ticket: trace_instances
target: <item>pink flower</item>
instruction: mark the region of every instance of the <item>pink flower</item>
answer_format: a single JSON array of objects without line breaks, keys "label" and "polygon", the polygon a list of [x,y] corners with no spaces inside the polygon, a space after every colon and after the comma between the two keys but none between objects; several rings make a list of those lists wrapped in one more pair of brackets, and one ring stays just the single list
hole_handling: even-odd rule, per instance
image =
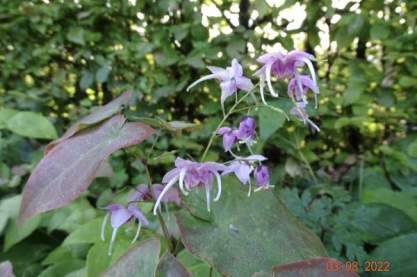
[{"label": "pink flower", "polygon": [[306,103],[307,103],[306,96],[306,95],[309,89],[310,90],[314,93],[315,101],[315,106],[317,109],[317,96],[319,93],[319,89],[317,85],[311,80],[309,76],[305,75],[300,75],[290,80],[287,93],[289,97],[295,99],[297,102],[302,101]]},{"label": "pink flower", "polygon": [[265,54],[260,57],[256,60],[264,65],[254,74],[260,77],[260,89],[262,101],[266,104],[264,97],[264,84],[266,80],[270,92],[273,97],[278,97],[278,93],[275,92],[272,86],[271,79],[271,75],[275,76],[280,79],[289,78],[294,78],[299,74],[297,68],[307,65],[309,69],[312,79],[315,85],[317,84],[315,71],[311,61],[314,61],[314,56],[302,51],[295,50],[285,54],[278,52]]},{"label": "pink flower", "polygon": [[212,79],[216,79],[220,81],[221,93],[221,104],[224,111],[224,103],[227,98],[237,92],[238,89],[245,91],[250,91],[253,87],[251,80],[243,75],[243,70],[237,59],[233,59],[230,67],[227,67],[226,69],[218,67],[210,66],[207,68],[213,73],[202,77],[191,84],[187,89],[188,91],[193,87],[201,82]]},{"label": "pink flower", "polygon": [[131,243],[133,243],[138,239],[139,235],[142,225],[147,226],[149,223],[145,216],[142,213],[138,207],[132,205],[128,205],[127,207],[117,204],[111,204],[106,207],[107,213],[103,221],[101,229],[101,238],[104,242],[105,238],[104,236],[105,228],[109,215],[111,220],[112,233],[109,246],[108,255],[112,254],[113,243],[114,243],[118,229],[124,224],[128,222],[130,219],[135,218],[138,220],[138,227],[135,235]]},{"label": "pink flower", "polygon": [[232,129],[228,127],[222,127],[217,130],[217,134],[223,136],[223,146],[226,152],[231,152],[231,149],[235,143],[239,141],[243,143],[251,144],[256,136],[256,122],[254,118],[247,116],[242,118],[239,124],[239,129]]},{"label": "pink flower", "polygon": [[177,158],[175,162],[175,168],[166,173],[163,178],[162,183],[166,184],[164,188],[159,195],[154,207],[153,213],[155,214],[163,198],[174,184],[178,183],[181,191],[184,195],[188,195],[187,189],[188,190],[195,188],[204,188],[206,192],[207,209],[210,211],[210,192],[215,177],[216,178],[218,187],[217,194],[213,201],[219,201],[221,194],[221,179],[219,171],[223,171],[226,167],[222,164],[211,162],[200,163],[179,158]]}]

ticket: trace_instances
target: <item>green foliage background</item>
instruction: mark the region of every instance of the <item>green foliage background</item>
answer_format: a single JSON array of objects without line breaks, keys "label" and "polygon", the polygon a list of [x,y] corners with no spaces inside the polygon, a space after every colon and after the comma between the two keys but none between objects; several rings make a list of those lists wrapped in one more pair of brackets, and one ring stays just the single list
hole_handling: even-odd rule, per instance
[{"label": "green foliage background", "polygon": [[[387,260],[391,262],[391,276],[407,276],[416,271],[417,237],[417,82],[417,3],[413,1],[353,1],[337,7],[329,0],[279,1],[276,5],[264,0],[219,1],[129,1],[125,0],[111,1],[3,1],[0,8],[0,240],[3,245],[0,260],[11,260],[17,276],[63,276],[67,273],[95,276],[111,262],[99,260],[105,245],[91,239],[99,229],[100,207],[145,180],[143,169],[137,159],[137,154],[148,145],[117,152],[110,160],[114,173],[111,178],[98,178],[83,197],[69,206],[32,219],[22,227],[15,226],[21,190],[29,174],[41,157],[43,146],[96,106],[106,103],[127,89],[135,94],[135,103],[130,106],[129,117],[159,117],[165,120],[179,120],[196,123],[200,127],[181,134],[161,134],[151,165],[156,181],[170,167],[175,156],[199,156],[209,136],[221,118],[218,83],[208,82],[187,93],[184,88],[194,80],[207,73],[206,65],[226,66],[234,56],[244,64],[246,75],[251,75],[256,67],[255,58],[276,44],[289,49],[303,49],[316,55],[321,89],[319,110],[311,110],[314,119],[321,127],[320,134],[313,134],[300,123],[284,120],[281,115],[262,108],[249,111],[259,119],[258,140],[255,149],[267,156],[276,193],[280,195],[289,209],[321,238],[330,256],[343,260],[358,260],[361,265],[367,260]],[[198,277],[208,273],[207,265],[194,260],[188,253],[182,252],[179,257]],[[301,25],[294,27],[284,14],[290,9],[301,5],[306,13]],[[218,139],[209,155],[212,160],[225,158]],[[281,98],[270,103],[287,111],[291,105]],[[121,237],[118,253],[122,253],[128,247]],[[282,82],[279,90],[283,95],[286,88]],[[323,43],[324,37],[329,37],[330,45]],[[201,13],[209,7],[213,14]],[[70,238],[74,243],[60,244]]]}]

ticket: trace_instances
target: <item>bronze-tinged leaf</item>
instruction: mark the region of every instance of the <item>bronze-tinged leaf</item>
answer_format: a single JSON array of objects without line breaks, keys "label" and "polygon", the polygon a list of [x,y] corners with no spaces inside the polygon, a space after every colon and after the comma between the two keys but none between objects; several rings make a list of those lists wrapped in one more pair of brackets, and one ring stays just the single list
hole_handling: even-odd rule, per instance
[{"label": "bronze-tinged leaf", "polygon": [[132,96],[132,92],[126,92],[121,95],[115,99],[103,106],[98,108],[92,113],[83,118],[78,121],[67,130],[63,135],[63,136],[58,139],[51,142],[46,146],[45,151],[45,155],[49,153],[53,147],[71,137],[84,128],[89,127],[87,126],[93,125],[102,121],[110,117],[120,111],[123,105],[127,104]]},{"label": "bronze-tinged leaf", "polygon": [[352,267],[352,262],[346,263],[342,263],[334,259],[328,258],[322,257],[324,258],[315,258],[277,266],[273,267],[272,271],[274,277],[321,277],[325,276],[340,277],[359,277],[354,271],[354,267]]},{"label": "bronze-tinged leaf", "polygon": [[0,276],[3,277],[15,277],[15,274],[14,276],[12,265],[10,261],[5,261],[0,263]]},{"label": "bronze-tinged leaf", "polygon": [[42,159],[33,171],[26,184],[23,191],[23,198],[20,211],[21,217],[26,218],[42,212],[54,209],[65,205],[78,197],[90,184],[96,175],[98,169],[102,162],[113,152],[122,148],[140,143],[154,132],[152,128],[142,123],[125,123],[125,118],[120,115],[116,115],[99,125],[85,130],[74,136],[65,140],[52,149],[49,154]]},{"label": "bronze-tinged leaf", "polygon": [[140,243],[136,246],[131,249],[112,265],[102,276],[105,277],[118,277],[147,276],[155,276],[155,273],[158,263],[160,248],[160,242],[157,238],[152,238],[147,240]]},{"label": "bronze-tinged leaf", "polygon": [[192,277],[191,273],[187,272],[189,271],[170,253],[168,252],[164,254],[159,263],[157,268],[156,277]]}]

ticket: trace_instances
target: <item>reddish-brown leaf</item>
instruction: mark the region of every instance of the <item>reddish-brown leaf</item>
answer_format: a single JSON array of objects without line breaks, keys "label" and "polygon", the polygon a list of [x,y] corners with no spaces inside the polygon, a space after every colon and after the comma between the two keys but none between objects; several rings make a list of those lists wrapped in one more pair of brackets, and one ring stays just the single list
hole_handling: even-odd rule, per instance
[{"label": "reddish-brown leaf", "polygon": [[354,271],[354,267],[352,267],[352,262],[348,263],[342,263],[334,259],[328,258],[316,258],[312,259],[304,260],[297,262],[291,263],[273,267],[273,277],[321,277],[325,276],[340,277],[359,277]]},{"label": "reddish-brown leaf", "polygon": [[63,135],[63,136],[58,139],[51,142],[46,146],[45,151],[45,155],[49,153],[53,147],[71,137],[84,128],[89,126],[100,122],[110,117],[120,111],[123,105],[127,104],[132,96],[131,92],[125,92],[120,96],[103,106],[98,108],[94,112],[83,118],[78,121],[67,130]]},{"label": "reddish-brown leaf", "polygon": [[67,139],[56,146],[42,159],[32,173],[23,191],[23,198],[21,206],[21,217],[26,218],[42,212],[54,209],[63,206],[67,204],[76,198],[89,186],[95,175],[101,163],[113,152],[121,148],[137,144],[150,136],[154,131],[152,128],[142,123],[125,123],[125,118],[119,114],[109,119],[103,123],[92,128],[87,129],[72,137]]}]

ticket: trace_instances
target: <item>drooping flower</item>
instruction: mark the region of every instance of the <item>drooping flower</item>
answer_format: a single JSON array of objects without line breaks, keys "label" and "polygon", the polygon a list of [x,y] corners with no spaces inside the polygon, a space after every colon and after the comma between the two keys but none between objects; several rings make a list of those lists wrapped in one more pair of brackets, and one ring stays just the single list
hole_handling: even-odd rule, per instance
[{"label": "drooping flower", "polygon": [[309,89],[313,92],[315,100],[315,105],[317,108],[317,96],[319,93],[319,89],[317,85],[311,80],[309,76],[305,75],[299,75],[298,77],[291,79],[288,86],[288,90],[287,92],[289,97],[295,99],[295,101],[302,101],[306,103],[307,103],[306,95]]},{"label": "drooping flower", "polygon": [[221,93],[221,104],[224,111],[224,103],[227,98],[237,92],[238,89],[249,92],[253,87],[251,80],[243,75],[243,70],[237,59],[233,59],[230,67],[224,68],[217,67],[211,66],[208,67],[212,74],[204,76],[191,84],[187,89],[188,91],[193,87],[201,82],[212,79],[216,79],[220,81]]},{"label": "drooping flower", "polygon": [[138,223],[138,227],[135,235],[131,243],[133,243],[138,239],[139,235],[142,225],[147,226],[149,223],[145,216],[142,213],[139,208],[133,205],[128,205],[127,207],[117,204],[111,204],[106,207],[107,213],[103,221],[101,229],[101,238],[104,242],[105,238],[105,227],[110,216],[112,231],[108,253],[108,256],[112,254],[113,243],[114,243],[118,229],[124,224],[133,218],[137,219]]},{"label": "drooping flower", "polygon": [[317,84],[315,71],[313,65],[311,61],[315,60],[313,55],[302,51],[295,50],[286,54],[279,52],[265,54],[260,57],[256,60],[264,65],[254,74],[260,77],[260,89],[262,101],[266,104],[264,97],[264,84],[266,80],[268,87],[270,92],[273,97],[278,97],[278,93],[275,92],[272,86],[271,78],[274,76],[280,79],[287,78],[294,78],[299,74],[297,68],[307,65],[311,75],[314,84]]},{"label": "drooping flower", "polygon": [[255,138],[256,132],[256,122],[254,118],[253,117],[245,116],[241,121],[239,125],[238,131],[236,133],[237,138],[245,143],[250,142]]},{"label": "drooping flower", "polygon": [[259,188],[264,188],[269,186],[269,181],[270,179],[268,167],[264,165],[259,165],[254,171],[254,175],[256,183],[256,186]]},{"label": "drooping flower", "polygon": [[218,129],[217,134],[223,136],[223,145],[225,152],[230,152],[232,147],[237,140],[236,131],[228,127],[223,127]]},{"label": "drooping flower", "polygon": [[308,115],[305,109],[306,105],[304,102],[297,102],[295,106],[290,110],[290,114],[293,115],[299,119],[299,120],[305,122],[303,123],[312,127],[312,128],[318,132],[320,132],[320,128],[311,120],[310,120]]},{"label": "drooping flower", "polygon": [[[246,157],[239,157],[237,156],[235,160],[230,163],[227,168],[223,171],[222,175],[227,175],[233,173],[243,185],[249,184],[248,196],[250,196],[252,189],[251,181],[250,176],[252,172],[253,172],[255,168],[254,164],[266,160],[265,156],[259,155],[253,155]],[[258,185],[258,181],[255,174],[255,179]]]},{"label": "drooping flower", "polygon": [[163,198],[172,186],[178,183],[180,190],[184,195],[188,195],[188,190],[195,188],[204,188],[206,192],[207,209],[210,211],[210,192],[215,177],[216,178],[218,190],[214,201],[218,201],[221,195],[221,179],[219,171],[223,171],[226,167],[222,164],[214,162],[208,162],[200,163],[179,158],[177,158],[175,162],[175,168],[166,173],[163,178],[162,183],[166,184],[164,188],[161,192],[155,204],[153,212],[155,214]]},{"label": "drooping flower", "polygon": [[226,152],[231,152],[231,149],[234,144],[239,141],[243,143],[251,144],[256,136],[256,122],[253,117],[246,116],[241,120],[239,124],[239,128],[234,129],[227,127],[223,127],[218,129],[217,134],[223,136],[223,146]]},{"label": "drooping flower", "polygon": [[128,195],[128,202],[136,202],[146,200],[151,200],[152,198],[152,194],[151,196],[150,191],[147,185],[143,184],[138,186],[137,186],[133,192]]}]

